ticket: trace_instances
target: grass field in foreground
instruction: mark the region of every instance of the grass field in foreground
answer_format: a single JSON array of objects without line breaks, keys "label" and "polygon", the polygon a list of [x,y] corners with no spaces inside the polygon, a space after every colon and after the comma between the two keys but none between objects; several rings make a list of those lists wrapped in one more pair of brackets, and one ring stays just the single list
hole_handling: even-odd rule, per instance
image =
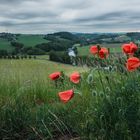
[{"label": "grass field in foreground", "polygon": [[[1,78],[0,85],[0,91],[1,95],[4,94],[9,93],[7,94],[12,94],[12,90],[9,89],[13,89],[13,93],[15,94],[15,90],[17,92],[21,87],[29,83],[29,85],[32,84],[32,86],[31,88],[37,85],[38,84],[43,85],[49,88],[49,83],[51,80],[47,77],[53,72],[58,71],[62,71],[67,75],[75,71],[83,72],[87,70],[85,67],[85,69],[81,67],[74,67],[70,65],[67,65],[53,62],[45,60],[0,60],[0,80]],[[5,88],[2,87],[6,86],[5,87]]]},{"label": "grass field in foreground", "polygon": [[[124,65],[120,65],[119,61],[110,61],[110,63],[114,63],[117,67],[112,71],[107,71],[94,69],[86,73],[83,73],[88,69],[79,67],[75,67],[52,62],[45,60],[39,60],[0,60],[0,139],[19,140],[57,140],[68,139],[66,140],[74,139],[81,140],[79,139],[88,140],[110,140],[114,139],[123,140],[136,140],[140,139],[139,135],[140,101],[139,90],[140,92],[140,76],[138,71],[131,73],[126,72]],[[63,84],[59,78],[57,87],[54,82],[47,78],[49,74],[55,71],[61,71],[62,69],[66,74]],[[74,88],[74,97],[67,103],[62,103],[57,93]],[[74,71],[82,72],[80,81],[77,85],[71,82],[67,76]]]}]

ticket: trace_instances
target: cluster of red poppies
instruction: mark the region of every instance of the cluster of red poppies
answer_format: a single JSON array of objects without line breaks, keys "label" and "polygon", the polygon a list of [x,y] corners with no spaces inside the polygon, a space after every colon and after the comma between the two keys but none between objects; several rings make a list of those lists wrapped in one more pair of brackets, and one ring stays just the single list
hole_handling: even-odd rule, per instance
[{"label": "cluster of red poppies", "polygon": [[[58,93],[59,97],[62,102],[67,103],[74,95],[74,90],[72,89],[69,90],[61,92]],[[79,73],[80,72],[76,72],[72,73],[69,77],[70,81],[74,83],[74,84],[78,84],[80,81],[81,77]],[[61,74],[62,76],[61,72],[55,72],[51,74],[50,73],[49,78],[54,81],[59,80],[60,77],[61,79]]]},{"label": "cluster of red poppies", "polygon": [[138,49],[137,45],[132,42],[128,43],[130,44],[124,44],[122,47],[123,52],[127,55],[128,55],[129,58],[127,59],[126,66],[128,70],[129,71],[133,71],[137,69],[139,66],[140,68],[140,59],[136,57],[133,56],[134,54]]},{"label": "cluster of red poppies", "polygon": [[90,47],[90,51],[93,55],[97,55],[100,57],[98,58],[104,59],[108,57],[109,56],[109,52],[107,48],[98,46],[92,46]]},{"label": "cluster of red poppies", "polygon": [[[126,67],[128,71],[132,71],[138,68],[139,66],[140,68],[140,59],[136,57],[133,56],[136,50],[137,52],[138,48],[137,45],[132,42],[128,43],[130,44],[126,44],[122,45],[122,49],[123,51],[128,57],[126,64]],[[90,48],[90,52],[94,55],[99,55],[97,56],[101,59],[104,59],[108,57],[109,55],[109,50],[107,48],[103,47],[101,47],[97,45],[98,46],[91,46]],[[58,93],[59,97],[62,102],[67,103],[74,95],[74,90],[72,89],[69,90],[61,92]],[[72,73],[69,77],[70,81],[74,83],[74,84],[78,84],[80,81],[81,77],[79,73],[80,72],[76,72]],[[61,72],[60,72],[55,72],[51,74],[50,73],[49,78],[54,81],[60,80],[58,79],[61,78],[62,74]]]},{"label": "cluster of red poppies", "polygon": [[[122,45],[122,49],[125,54],[130,58],[127,59],[126,66],[127,70],[129,71],[133,71],[139,67],[140,67],[140,59],[136,57],[133,56],[134,54],[138,49],[137,45],[132,42],[128,43],[130,44],[126,44]],[[99,57],[99,58],[104,59],[108,57],[109,56],[109,52],[107,48],[102,47],[98,46],[91,46],[90,49],[91,54],[96,55],[100,56]]]}]

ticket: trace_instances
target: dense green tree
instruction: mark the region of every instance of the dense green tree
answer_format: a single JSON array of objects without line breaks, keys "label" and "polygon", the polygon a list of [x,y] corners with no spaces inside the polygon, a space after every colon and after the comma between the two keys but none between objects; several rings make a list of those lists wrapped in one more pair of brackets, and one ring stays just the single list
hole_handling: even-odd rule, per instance
[{"label": "dense green tree", "polygon": [[8,55],[8,54],[7,50],[0,50],[0,56],[4,56]]}]

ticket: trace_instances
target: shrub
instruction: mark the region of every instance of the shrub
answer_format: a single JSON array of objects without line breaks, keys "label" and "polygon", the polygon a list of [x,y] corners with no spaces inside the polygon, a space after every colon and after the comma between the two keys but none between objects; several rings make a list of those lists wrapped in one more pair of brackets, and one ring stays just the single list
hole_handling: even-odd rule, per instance
[{"label": "shrub", "polygon": [[33,56],[34,59],[36,59],[36,56]]},{"label": "shrub", "polygon": [[16,54],[15,59],[19,59],[21,58],[17,55]]},{"label": "shrub", "polygon": [[24,55],[23,58],[27,59],[27,55]]},{"label": "shrub", "polygon": [[49,58],[52,62],[53,61],[59,62],[67,64],[71,64],[71,62],[70,58],[66,52],[57,52],[51,51],[49,54]]},{"label": "shrub", "polygon": [[12,54],[12,59],[13,59],[17,58],[13,55]]},{"label": "shrub", "polygon": [[30,55],[27,57],[30,59],[33,57]]},{"label": "shrub", "polygon": [[8,53],[7,50],[0,50],[0,54],[1,56],[5,56],[9,54]]},{"label": "shrub", "polygon": [[46,52],[38,48],[30,48],[27,52],[28,55],[44,55],[45,53]]}]

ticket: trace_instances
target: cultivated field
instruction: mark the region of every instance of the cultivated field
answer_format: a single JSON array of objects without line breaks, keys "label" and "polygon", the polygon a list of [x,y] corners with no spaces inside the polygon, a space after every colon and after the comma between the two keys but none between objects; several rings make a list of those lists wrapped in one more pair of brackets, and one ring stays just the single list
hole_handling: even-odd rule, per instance
[{"label": "cultivated field", "polygon": [[[24,44],[25,47],[33,47],[38,44],[45,43],[46,43],[49,41],[42,38],[44,37],[41,35],[24,35],[20,34],[22,35],[18,36],[16,41]],[[10,43],[11,42],[6,39],[0,38],[0,51],[2,49],[10,51],[14,48],[10,45]]]},{"label": "cultivated field", "polygon": [[[107,48],[110,48],[110,52],[113,53],[121,53],[122,51],[121,46],[123,45],[120,43],[115,43],[113,44],[101,44],[101,46],[103,46]],[[93,45],[88,45],[90,46],[86,46],[78,47],[78,55],[81,55],[79,56],[84,55],[86,56],[89,55],[91,56],[90,51],[89,53],[89,48]]]}]

